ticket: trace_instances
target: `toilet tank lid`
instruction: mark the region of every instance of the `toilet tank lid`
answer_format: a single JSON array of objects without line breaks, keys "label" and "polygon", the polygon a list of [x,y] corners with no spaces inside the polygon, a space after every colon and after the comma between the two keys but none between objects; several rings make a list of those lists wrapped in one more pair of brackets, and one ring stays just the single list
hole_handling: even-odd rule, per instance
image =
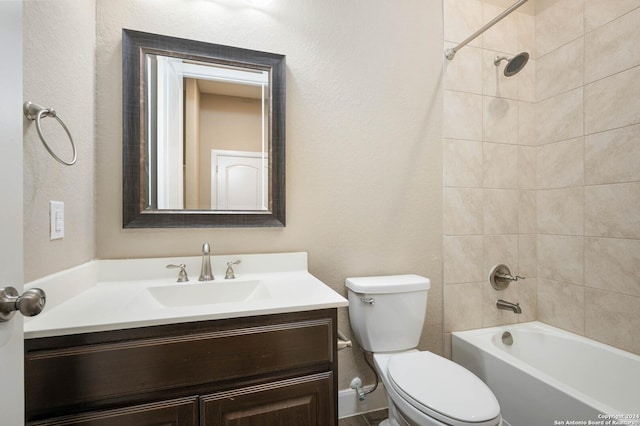
[{"label": "toilet tank lid", "polygon": [[365,293],[372,294],[408,292],[428,290],[430,287],[430,280],[423,276],[412,274],[404,275],[380,276],[347,278],[346,287],[352,291],[358,293]]}]

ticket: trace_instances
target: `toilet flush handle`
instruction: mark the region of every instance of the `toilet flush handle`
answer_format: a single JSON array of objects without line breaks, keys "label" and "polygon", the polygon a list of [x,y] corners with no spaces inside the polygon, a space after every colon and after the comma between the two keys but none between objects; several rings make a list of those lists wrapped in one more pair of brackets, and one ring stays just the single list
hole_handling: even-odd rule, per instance
[{"label": "toilet flush handle", "polygon": [[375,304],[375,299],[371,297],[361,297],[360,300],[361,302],[366,303],[372,306],[376,305]]}]

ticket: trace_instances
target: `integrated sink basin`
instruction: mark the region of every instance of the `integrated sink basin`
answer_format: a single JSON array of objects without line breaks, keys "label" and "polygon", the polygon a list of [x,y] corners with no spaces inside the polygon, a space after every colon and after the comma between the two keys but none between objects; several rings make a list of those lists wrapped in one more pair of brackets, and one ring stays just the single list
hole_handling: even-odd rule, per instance
[{"label": "integrated sink basin", "polygon": [[198,282],[166,286],[150,287],[146,289],[154,299],[164,306],[169,307],[176,307],[243,302],[253,300],[269,299],[271,295],[266,286],[260,280],[230,280],[228,281],[213,281],[202,283]]},{"label": "integrated sink basin", "polygon": [[[275,254],[230,255],[211,256],[212,270],[215,280],[200,282],[197,277],[202,261],[202,256],[93,261],[26,284],[25,290],[32,287],[42,288],[47,293],[47,306],[40,316],[25,318],[25,339],[169,324],[316,310],[349,306],[347,300],[307,271],[307,253],[279,253]],[[190,281],[177,283],[178,273],[175,269],[166,269],[167,264],[184,264]],[[241,261],[235,271],[236,279],[224,279],[227,263]]]}]

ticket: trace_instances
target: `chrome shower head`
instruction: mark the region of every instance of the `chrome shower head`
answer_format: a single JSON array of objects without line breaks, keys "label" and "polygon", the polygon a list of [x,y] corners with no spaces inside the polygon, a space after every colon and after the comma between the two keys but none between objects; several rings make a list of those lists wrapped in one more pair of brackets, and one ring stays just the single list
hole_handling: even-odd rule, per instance
[{"label": "chrome shower head", "polygon": [[503,60],[507,60],[507,64],[504,70],[504,75],[508,77],[512,76],[516,74],[524,68],[529,59],[529,53],[525,52],[521,52],[513,57],[509,58],[502,56],[496,56],[494,60],[494,65],[498,66]]}]

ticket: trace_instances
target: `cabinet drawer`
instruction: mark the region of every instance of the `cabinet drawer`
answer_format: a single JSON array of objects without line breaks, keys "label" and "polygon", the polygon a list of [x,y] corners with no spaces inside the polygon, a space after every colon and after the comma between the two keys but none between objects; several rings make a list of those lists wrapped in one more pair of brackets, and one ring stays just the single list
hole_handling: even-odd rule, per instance
[{"label": "cabinet drawer", "polygon": [[111,426],[115,425],[122,426],[195,426],[199,424],[198,401],[197,397],[193,397],[140,405],[118,409],[84,413],[76,415],[54,418],[43,421],[28,423],[29,426]]},{"label": "cabinet drawer", "polygon": [[122,398],[129,395],[246,378],[287,370],[292,371],[318,366],[325,371],[333,362],[333,318],[321,318],[253,326],[245,322],[245,327],[216,329],[215,320],[209,329],[200,327],[197,333],[146,338],[123,342],[84,345],[51,350],[26,351],[25,362],[27,417],[56,412],[61,407],[89,405],[94,401]]}]

